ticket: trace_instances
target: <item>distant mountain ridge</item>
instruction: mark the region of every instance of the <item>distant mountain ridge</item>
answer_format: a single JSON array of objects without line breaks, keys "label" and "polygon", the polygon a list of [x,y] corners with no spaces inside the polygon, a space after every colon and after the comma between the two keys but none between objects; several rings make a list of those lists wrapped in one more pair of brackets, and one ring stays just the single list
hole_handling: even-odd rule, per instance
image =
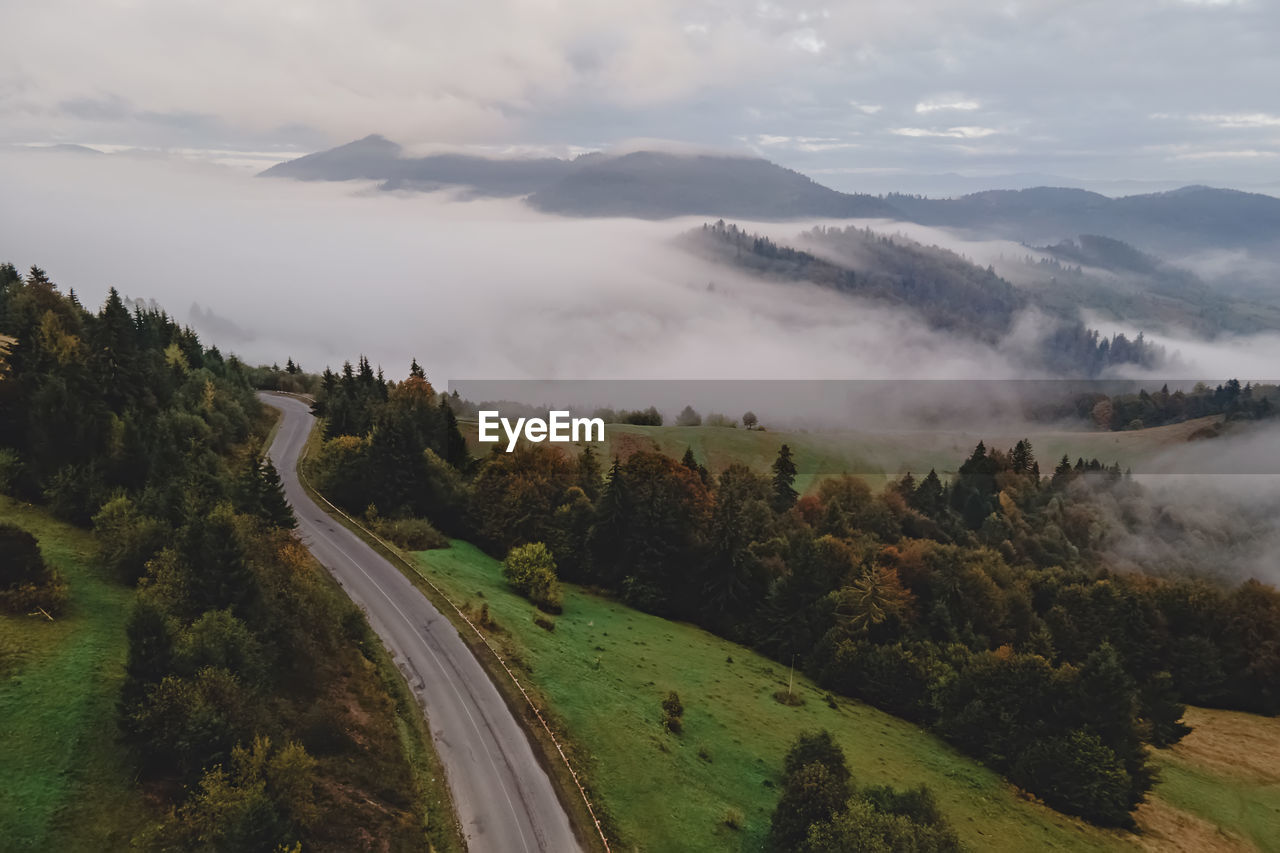
[{"label": "distant mountain ridge", "polygon": [[1130,243],[1145,251],[1186,253],[1199,250],[1245,248],[1280,259],[1280,199],[1266,195],[1200,186],[1115,198],[1080,189],[1044,187],[1020,190],[992,190],[946,199],[897,194],[881,196],[839,192],[762,158],[729,154],[681,154],[649,150],[617,155],[591,154],[573,158],[492,158],[463,154],[435,154],[410,158],[397,143],[373,134],[360,140],[273,166],[261,175],[306,180],[377,180],[386,189],[432,190],[456,187],[473,196],[524,197],[531,206],[546,213],[584,217],[619,216],[658,219],[689,215],[761,220],[882,218],[957,229],[981,237],[997,237],[1046,246],[1082,234],[1098,234]]}]

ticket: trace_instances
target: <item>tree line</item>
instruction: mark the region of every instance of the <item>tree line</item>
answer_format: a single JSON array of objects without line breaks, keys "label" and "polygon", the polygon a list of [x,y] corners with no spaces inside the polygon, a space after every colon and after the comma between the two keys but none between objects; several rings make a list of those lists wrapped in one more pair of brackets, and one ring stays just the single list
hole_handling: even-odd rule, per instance
[{"label": "tree line", "polygon": [[[118,706],[118,731],[154,812],[134,846],[162,850],[349,850],[369,831],[396,846],[423,843],[422,796],[402,749],[392,691],[374,666],[380,648],[360,615],[290,533],[295,521],[281,490],[278,474],[259,450],[270,423],[254,394],[250,371],[236,358],[224,356],[159,309],[127,306],[113,288],[98,311],[90,311],[36,267],[23,276],[12,265],[0,265],[0,334],[10,343],[0,381],[0,490],[46,507],[62,519],[93,527],[100,551],[92,557],[98,572],[138,589],[127,625],[127,661]],[[56,578],[31,535],[0,524],[0,602]],[[75,588],[61,594],[64,613],[75,616]]]},{"label": "tree line", "polygon": [[[979,444],[948,481],[932,470],[919,479],[909,473],[877,493],[856,476],[827,477],[809,494],[797,495],[795,458],[784,444],[767,475],[737,462],[713,474],[688,450],[682,460],[647,450],[606,461],[589,445],[567,454],[559,446],[529,445],[454,467],[427,449],[417,507],[452,535],[468,537],[508,564],[509,577],[535,600],[559,608],[558,581],[586,584],[648,611],[691,622],[785,662],[794,660],[827,689],[864,700],[929,728],[1057,808],[1106,825],[1131,826],[1131,813],[1155,782],[1146,747],[1168,747],[1187,732],[1181,720],[1184,702],[1271,714],[1280,713],[1280,594],[1256,580],[1233,586],[1206,577],[1154,578],[1110,571],[1099,541],[1099,495],[1142,501],[1145,493],[1116,465],[1064,458],[1044,473],[1029,441],[1003,451]],[[340,436],[330,440],[315,461],[316,479],[357,512],[375,491],[348,488],[367,471]]]}]

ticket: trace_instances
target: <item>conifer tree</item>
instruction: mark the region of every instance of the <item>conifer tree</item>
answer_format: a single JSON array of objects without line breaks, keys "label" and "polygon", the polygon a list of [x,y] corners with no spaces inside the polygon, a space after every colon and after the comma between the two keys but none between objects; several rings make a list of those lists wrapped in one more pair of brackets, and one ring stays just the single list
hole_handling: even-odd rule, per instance
[{"label": "conifer tree", "polygon": [[776,459],[772,466],[773,497],[772,502],[775,511],[782,513],[789,509],[796,501],[798,494],[794,488],[794,483],[797,471],[790,448],[787,444],[783,444],[780,448]]},{"label": "conifer tree", "polygon": [[578,458],[578,485],[591,502],[594,503],[600,498],[602,481],[600,465],[597,453],[591,445],[587,443]]}]

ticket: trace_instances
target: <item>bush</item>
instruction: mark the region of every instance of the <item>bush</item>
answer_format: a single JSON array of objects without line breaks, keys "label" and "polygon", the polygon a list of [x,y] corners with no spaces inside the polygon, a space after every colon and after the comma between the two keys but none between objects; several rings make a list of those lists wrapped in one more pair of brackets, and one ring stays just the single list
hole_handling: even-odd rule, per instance
[{"label": "bush", "polygon": [[683,730],[682,718],[684,709],[683,705],[677,692],[671,690],[662,702],[663,715],[662,721],[665,728],[675,734],[680,734]]},{"label": "bush", "polygon": [[68,588],[60,575],[45,563],[36,538],[28,532],[14,525],[0,523],[0,610],[15,613],[30,613],[42,608],[48,615],[56,615],[62,611],[68,599]]},{"label": "bush", "polygon": [[556,573],[556,564],[548,548],[541,541],[512,548],[504,562],[503,576],[511,586],[540,608],[550,613],[560,613],[562,608],[562,596]]},{"label": "bush", "polygon": [[92,519],[95,536],[99,544],[98,563],[105,570],[123,582],[134,583],[143,576],[147,562],[164,547],[170,532],[164,523],[142,514],[129,498],[121,496],[108,501]]},{"label": "bush", "polygon": [[391,542],[401,549],[411,551],[420,551],[449,548],[449,541],[429,520],[421,518],[386,519],[375,517],[369,519],[370,526],[377,535]]},{"label": "bush", "polygon": [[37,538],[25,530],[14,525],[0,522],[0,590],[27,584],[39,585],[47,581],[49,573],[40,551]]},{"label": "bush", "polygon": [[1133,822],[1130,811],[1136,804],[1132,802],[1130,777],[1119,758],[1094,734],[1078,730],[1064,736],[1048,738],[1032,745],[1016,759],[1009,778],[1017,784],[1037,794],[1049,805],[1063,812],[1080,816],[1099,824],[1129,827]]},{"label": "bush", "polygon": [[21,463],[16,452],[6,448],[0,448],[0,494],[9,494],[18,478]]},{"label": "bush", "polygon": [[535,613],[533,620],[534,624],[546,631],[550,632],[554,632],[556,625],[555,620],[542,615],[542,614]]}]

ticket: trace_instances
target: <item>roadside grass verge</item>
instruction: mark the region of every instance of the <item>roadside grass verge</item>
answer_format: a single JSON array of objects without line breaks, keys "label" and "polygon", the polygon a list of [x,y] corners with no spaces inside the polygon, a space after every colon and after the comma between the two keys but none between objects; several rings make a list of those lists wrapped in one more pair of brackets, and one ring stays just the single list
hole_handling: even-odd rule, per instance
[{"label": "roadside grass verge", "polygon": [[[493,651],[458,614],[451,599],[446,597],[425,577],[414,570],[414,558],[376,536],[334,508],[310,483],[306,475],[307,461],[319,448],[323,440],[319,429],[313,427],[299,461],[300,483],[307,494],[337,522],[358,536],[377,552],[399,568],[458,631],[504,699],[534,747],[533,753],[555,786],[559,800],[567,812],[579,841],[587,850],[604,851],[594,820],[599,820],[610,840],[615,836],[609,815],[599,811],[593,816],[583,799],[579,783],[592,795],[590,780],[583,778],[575,779],[556,747],[564,748],[575,770],[581,770],[582,764],[576,756],[574,742],[563,739],[563,728],[555,727],[562,741],[557,745],[538,720],[525,697],[503,668]],[[398,673],[406,697],[412,696]],[[419,717],[425,720],[419,708]]]},{"label": "roadside grass verge", "polygon": [[151,810],[133,784],[133,774],[127,753],[116,737],[116,702],[122,682],[127,646],[125,627],[133,597],[131,589],[102,577],[90,567],[94,541],[88,533],[53,519],[42,510],[0,495],[0,519],[26,529],[38,538],[43,554],[67,578],[71,598],[66,613],[53,623],[40,616],[0,615],[0,647],[8,651],[0,660],[0,817],[0,846],[7,850],[101,851],[127,848],[134,833],[151,817]]}]

